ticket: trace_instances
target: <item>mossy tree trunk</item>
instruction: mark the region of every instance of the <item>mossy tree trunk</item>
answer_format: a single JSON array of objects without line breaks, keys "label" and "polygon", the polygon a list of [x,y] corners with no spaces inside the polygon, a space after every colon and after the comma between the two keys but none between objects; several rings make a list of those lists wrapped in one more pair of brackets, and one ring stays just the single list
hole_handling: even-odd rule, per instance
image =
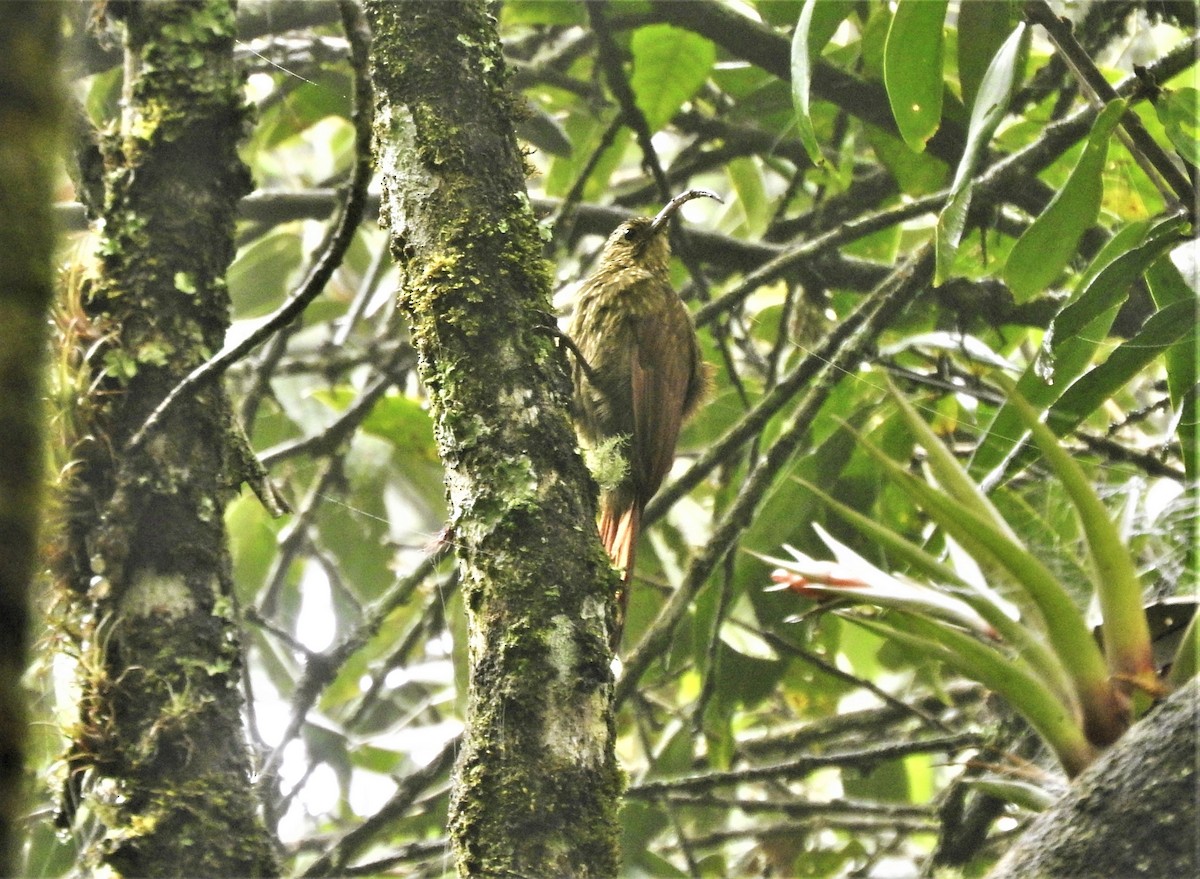
[{"label": "mossy tree trunk", "polygon": [[1200,680],[1193,678],[1130,730],[1124,736],[1072,783],[1071,790],[1032,824],[989,875],[989,879],[1041,879],[1045,877],[1179,877],[1200,875],[1200,750],[1197,738],[1197,722],[1200,717]]},{"label": "mossy tree trunk", "polygon": [[22,812],[26,714],[21,684],[29,637],[29,584],[34,570],[43,478],[42,380],[47,314],[53,287],[52,257],[55,237],[51,207],[57,163],[63,95],[58,69],[61,8],[38,1],[0,4],[0,339],[0,876],[16,875],[17,827]]},{"label": "mossy tree trunk", "polygon": [[569,385],[565,357],[555,344],[549,303],[550,281],[524,183],[524,163],[512,129],[517,106],[509,93],[495,25],[482,2],[373,2],[366,5],[374,33],[373,72],[378,96],[377,155],[384,177],[383,215],[403,278],[400,302],[409,319],[431,403],[452,513],[449,536],[459,553],[468,618],[470,678],[467,724],[451,806],[451,827],[461,876],[605,877],[617,874],[616,823],[620,778],[613,751],[612,684],[608,643],[615,579],[595,536],[594,488],[578,455],[568,416]]},{"label": "mossy tree trunk", "polygon": [[63,590],[76,611],[84,693],[69,760],[73,786],[99,828],[84,855],[91,867],[101,862],[118,876],[262,876],[276,873],[272,845],[258,813],[240,711],[240,649],[233,615],[231,575],[223,525],[224,500],[239,479],[233,471],[227,400],[212,385],[176,406],[140,448],[130,452],[126,444],[161,399],[187,372],[221,348],[230,317],[224,275],[233,255],[235,208],[251,181],[236,151],[246,120],[241,76],[233,61],[234,11],[231,0],[107,4],[106,15],[124,33],[125,77],[121,119],[104,137],[105,195],[98,273],[81,296],[91,333],[104,339],[86,365],[91,392],[76,410],[75,472],[69,485],[65,545],[59,569]]}]

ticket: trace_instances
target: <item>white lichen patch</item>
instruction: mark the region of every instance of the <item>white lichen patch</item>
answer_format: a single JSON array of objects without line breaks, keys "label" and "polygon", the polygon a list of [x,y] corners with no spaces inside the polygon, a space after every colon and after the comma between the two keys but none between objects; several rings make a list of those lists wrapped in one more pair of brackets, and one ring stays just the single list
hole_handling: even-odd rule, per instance
[{"label": "white lichen patch", "polygon": [[[135,573],[131,584],[121,598],[121,609],[124,614],[135,617],[159,616],[173,619],[182,617],[193,611],[195,607],[191,592],[182,576],[161,574],[148,570],[142,570]],[[214,594],[219,590],[215,578],[211,585]]]},{"label": "white lichen patch", "polygon": [[574,677],[576,673],[577,652],[573,622],[561,613],[552,619],[549,637],[550,662],[556,671],[556,678],[548,698],[551,708],[546,713],[543,742],[552,763],[556,761],[570,765],[599,766],[604,763],[607,739],[607,726],[605,712],[607,701],[603,689],[593,690],[585,699],[580,700]]},{"label": "white lichen patch", "polygon": [[625,478],[629,471],[629,463],[625,453],[625,447],[627,438],[624,434],[603,440],[594,447],[583,449],[585,463],[601,490],[608,491],[615,489]]}]

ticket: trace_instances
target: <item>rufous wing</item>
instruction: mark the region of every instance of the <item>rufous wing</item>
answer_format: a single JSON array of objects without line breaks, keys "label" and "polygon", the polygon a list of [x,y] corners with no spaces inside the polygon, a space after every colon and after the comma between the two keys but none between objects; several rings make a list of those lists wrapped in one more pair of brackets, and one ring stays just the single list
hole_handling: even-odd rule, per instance
[{"label": "rufous wing", "polygon": [[671,467],[690,392],[697,380],[694,331],[681,303],[670,290],[670,308],[678,310],[676,314],[641,317],[634,324],[635,343],[631,364],[631,373],[634,428],[629,447],[631,478],[637,505],[642,508],[658,490]]}]

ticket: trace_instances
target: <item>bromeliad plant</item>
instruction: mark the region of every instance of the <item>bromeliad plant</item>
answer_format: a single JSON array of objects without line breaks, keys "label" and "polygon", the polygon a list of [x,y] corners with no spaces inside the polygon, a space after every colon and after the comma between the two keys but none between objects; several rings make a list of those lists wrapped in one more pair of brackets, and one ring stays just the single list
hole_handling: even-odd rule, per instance
[{"label": "bromeliad plant", "polygon": [[1195,673],[1200,638],[1194,619],[1187,629],[1169,674],[1161,676],[1154,665],[1150,633],[1133,556],[1083,471],[1006,377],[997,376],[1022,424],[1070,499],[1085,538],[1090,586],[1103,619],[1101,641],[1097,640],[1065,583],[1023,543],[1001,513],[903,396],[888,388],[907,425],[926,452],[931,482],[920,479],[863,438],[862,444],[888,475],[941,529],[949,545],[970,555],[983,578],[966,575],[891,529],[808,485],[831,509],[934,586],[883,571],[814,525],[836,561],[817,561],[787,545],[791,559],[767,559],[779,566],[772,577],[782,586],[812,597],[837,598],[888,608],[884,615],[841,612],[859,625],[933,657],[1005,698],[1050,746],[1068,775],[1075,776],[1120,735],[1152,702]]}]

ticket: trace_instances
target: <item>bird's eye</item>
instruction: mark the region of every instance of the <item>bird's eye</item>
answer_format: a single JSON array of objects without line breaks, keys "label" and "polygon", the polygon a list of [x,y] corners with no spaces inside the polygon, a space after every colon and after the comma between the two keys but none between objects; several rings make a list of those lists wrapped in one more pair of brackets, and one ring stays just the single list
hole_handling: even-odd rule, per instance
[{"label": "bird's eye", "polygon": [[627,241],[633,241],[638,237],[636,228],[632,226],[625,228],[623,238]]}]

